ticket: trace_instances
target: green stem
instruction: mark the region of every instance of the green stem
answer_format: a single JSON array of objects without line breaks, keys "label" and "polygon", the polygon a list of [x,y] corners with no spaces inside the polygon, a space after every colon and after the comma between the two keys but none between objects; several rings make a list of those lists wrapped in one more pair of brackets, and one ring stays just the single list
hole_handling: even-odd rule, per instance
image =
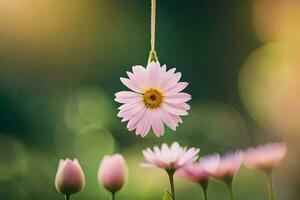
[{"label": "green stem", "polygon": [[226,184],[229,192],[230,198],[232,200],[234,200],[233,189],[233,185],[232,187],[233,183],[232,179],[231,179],[227,181],[226,180]]},{"label": "green stem", "polygon": [[148,63],[150,63],[154,61],[154,62],[158,62],[158,58],[156,52],[153,50],[151,50],[149,54]]},{"label": "green stem", "polygon": [[115,192],[111,192],[111,199],[114,200],[115,200]]},{"label": "green stem", "polygon": [[65,200],[70,200],[70,195],[65,195]]},{"label": "green stem", "polygon": [[171,193],[174,200],[175,200],[175,193],[174,180],[174,176],[175,170],[167,170],[167,171],[169,178],[171,190]]},{"label": "green stem", "polygon": [[207,193],[208,185],[208,181],[204,181],[206,182],[200,183],[200,184],[202,188],[203,192],[203,199],[206,200],[207,200],[208,196]]},{"label": "green stem", "polygon": [[267,174],[268,182],[268,187],[270,200],[275,200],[275,195],[273,183],[272,172],[268,172]]}]

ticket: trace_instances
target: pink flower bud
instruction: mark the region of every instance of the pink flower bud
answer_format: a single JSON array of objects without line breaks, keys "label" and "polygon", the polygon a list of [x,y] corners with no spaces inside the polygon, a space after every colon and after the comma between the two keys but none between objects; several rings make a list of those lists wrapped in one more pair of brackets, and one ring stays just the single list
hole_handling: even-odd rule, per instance
[{"label": "pink flower bud", "polygon": [[84,188],[85,182],[85,177],[82,169],[77,159],[72,160],[68,159],[64,160],[60,160],[55,180],[55,185],[58,191],[65,195],[70,195],[79,192]]},{"label": "pink flower bud", "polygon": [[118,154],[114,154],[116,155],[108,156],[108,155],[104,157],[100,165],[98,172],[98,178],[99,184],[103,183],[102,184],[105,188],[111,192],[115,192],[121,189],[124,184],[126,180],[127,174],[127,168],[126,163],[122,155]]}]

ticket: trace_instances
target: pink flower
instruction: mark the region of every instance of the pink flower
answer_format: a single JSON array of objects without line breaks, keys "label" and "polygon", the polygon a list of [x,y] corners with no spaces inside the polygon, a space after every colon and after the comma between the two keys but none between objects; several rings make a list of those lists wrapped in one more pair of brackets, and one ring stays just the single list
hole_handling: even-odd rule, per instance
[{"label": "pink flower", "polygon": [[183,177],[193,182],[200,183],[204,183],[208,181],[211,177],[211,174],[215,172],[218,166],[220,160],[220,156],[218,154],[214,154],[214,155],[202,157],[198,163],[193,163],[186,166],[181,169],[177,172],[178,175]]},{"label": "pink flower", "polygon": [[76,193],[80,191],[84,188],[85,182],[85,177],[82,169],[77,159],[71,160],[67,159],[65,160],[60,160],[55,180],[55,185],[58,191],[68,196],[72,194]]},{"label": "pink flower", "polygon": [[183,90],[189,85],[185,82],[179,82],[181,75],[179,72],[175,73],[175,68],[171,69],[167,71],[165,65],[161,66],[159,62],[152,62],[148,64],[147,68],[140,66],[132,66],[132,73],[127,71],[128,78],[121,78],[121,82],[132,91],[124,91],[116,93],[115,101],[123,104],[119,109],[118,117],[122,118],[122,122],[128,121],[127,127],[129,131],[135,130],[136,134],[145,137],[151,129],[151,127],[157,137],[164,135],[164,123],[173,130],[176,130],[178,124],[182,122],[181,116],[186,116],[190,107],[187,103],[191,98],[191,95],[181,92]]},{"label": "pink flower", "polygon": [[200,150],[196,148],[191,148],[189,149],[181,147],[180,146],[177,142],[174,142],[170,148],[167,144],[163,143],[160,150],[156,145],[152,150],[149,148],[143,151],[143,153],[145,160],[149,162],[147,163],[142,163],[141,166],[147,168],[160,168],[168,170],[176,170],[185,166],[197,160],[198,156],[198,154]]},{"label": "pink flower", "polygon": [[211,175],[215,178],[217,179],[224,180],[233,178],[240,168],[243,158],[243,153],[240,151],[236,151],[226,154],[226,155],[221,157],[219,162],[216,168],[210,171]]},{"label": "pink flower", "polygon": [[98,179],[99,183],[103,185],[106,189],[113,193],[121,189],[123,186],[126,180],[127,176],[127,166],[125,160],[122,155],[118,154],[114,154],[116,155],[108,156],[108,155],[104,157],[100,165],[98,172]]},{"label": "pink flower", "polygon": [[180,169],[177,173],[177,175],[178,175],[185,178],[185,179],[189,180],[193,182],[199,183],[206,182],[208,181],[210,177],[209,173],[208,173],[203,169],[199,163],[192,163]]},{"label": "pink flower", "polygon": [[244,157],[244,165],[252,169],[256,169],[266,171],[272,170],[275,167],[281,163],[286,153],[286,144],[284,143],[268,143],[270,144],[263,145],[256,148],[250,148],[245,152]]}]

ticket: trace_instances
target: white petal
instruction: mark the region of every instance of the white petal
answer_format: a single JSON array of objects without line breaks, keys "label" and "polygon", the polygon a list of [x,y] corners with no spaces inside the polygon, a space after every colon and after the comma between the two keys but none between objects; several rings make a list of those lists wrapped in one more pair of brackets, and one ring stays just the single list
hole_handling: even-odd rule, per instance
[{"label": "white petal", "polygon": [[118,112],[118,117],[125,118],[131,117],[137,114],[140,110],[144,108],[144,104],[142,103],[137,104],[134,108],[133,106],[133,108],[128,110],[129,109],[125,110],[120,110],[119,114]]},{"label": "white petal", "polygon": [[178,115],[183,116],[188,115],[187,111],[179,108],[174,107],[166,103],[163,103],[161,106],[161,108],[170,113],[174,115]]},{"label": "white petal", "polygon": [[143,105],[143,103],[141,102],[136,102],[134,103],[126,103],[119,107],[118,109],[123,111],[123,112],[136,108],[138,106]]},{"label": "white petal", "polygon": [[164,125],[157,110],[156,109],[153,113],[152,122],[152,128],[156,136],[159,137],[163,135],[164,133]]},{"label": "white petal", "polygon": [[123,78],[121,77],[120,79],[123,84],[128,88],[136,92],[141,93],[143,90],[138,86],[140,85],[138,85],[133,81],[129,79],[125,78]]},{"label": "white petal", "polygon": [[151,62],[147,67],[147,71],[151,86],[154,87],[159,87],[159,84],[161,80],[161,71],[160,67],[161,68],[159,63]]},{"label": "white petal", "polygon": [[144,108],[140,110],[134,117],[130,119],[127,125],[128,130],[131,131],[135,129],[136,129],[137,124],[141,118],[144,114],[146,110],[146,108]]},{"label": "white petal", "polygon": [[186,93],[179,93],[177,94],[172,95],[168,96],[165,96],[165,97],[164,101],[171,104],[177,104],[184,103],[190,100],[191,100],[191,95]]},{"label": "white petal", "polygon": [[180,79],[182,75],[180,72],[178,72],[174,74],[170,76],[170,77],[167,82],[164,82],[166,83],[162,86],[162,90],[165,91],[169,90],[169,89],[173,88]]},{"label": "white petal", "polygon": [[137,135],[142,135],[140,136],[145,137],[148,133],[151,127],[151,111],[148,109],[147,108],[145,112],[139,121],[137,125],[136,132]]},{"label": "white petal", "polygon": [[156,168],[157,166],[153,164],[147,163],[142,163],[141,162],[140,167],[145,168]]},{"label": "white petal", "polygon": [[167,96],[179,93],[180,92],[185,89],[188,85],[188,83],[186,82],[180,82],[178,83],[177,83],[171,88],[165,91],[164,90],[164,95]]},{"label": "white petal", "polygon": [[139,94],[134,92],[126,91],[120,91],[122,92],[118,92],[114,95],[116,96],[115,101],[119,102],[120,103],[132,103],[137,102],[142,100],[142,96]]},{"label": "white petal", "polygon": [[[169,82],[172,77],[173,74],[174,76],[174,72],[177,70],[174,68],[171,69],[161,75],[161,79],[162,79],[160,83],[160,87],[162,88]],[[162,66],[165,67],[165,66],[166,65]]]},{"label": "white petal", "polygon": [[141,88],[145,89],[149,87],[150,87],[150,83],[149,78],[147,74],[147,72],[145,68],[141,66],[133,66],[132,71],[133,69],[133,73],[136,79],[136,80],[140,86]]},{"label": "white petal", "polygon": [[171,114],[170,114],[166,111],[162,109],[158,109],[158,112],[163,122],[170,128],[175,131],[177,126],[177,124],[175,120],[171,117]]}]

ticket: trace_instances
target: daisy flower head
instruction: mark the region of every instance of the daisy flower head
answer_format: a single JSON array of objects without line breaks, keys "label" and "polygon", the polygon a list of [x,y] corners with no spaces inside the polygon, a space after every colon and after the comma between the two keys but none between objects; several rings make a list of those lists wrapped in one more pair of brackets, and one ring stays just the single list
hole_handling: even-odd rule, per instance
[{"label": "daisy flower head", "polygon": [[208,182],[212,175],[216,170],[220,161],[220,157],[219,154],[215,154],[213,155],[212,155],[201,157],[199,162],[196,162],[188,165],[184,167],[178,171],[178,175],[189,180],[193,182],[199,183],[203,183]]},{"label": "daisy flower head", "polygon": [[159,62],[150,62],[146,68],[139,66],[132,66],[132,72],[127,72],[128,78],[121,78],[121,82],[132,91],[122,91],[115,94],[115,101],[122,104],[119,108],[118,117],[122,118],[122,122],[128,122],[127,127],[129,131],[135,130],[136,135],[139,135],[145,137],[151,128],[158,138],[164,134],[164,125],[167,125],[171,129],[175,131],[179,123],[183,123],[181,117],[188,115],[188,111],[191,107],[186,103],[191,99],[191,95],[186,93],[182,92],[189,84],[186,82],[179,82],[182,75],[174,68],[167,70],[166,65],[161,66]]},{"label": "daisy flower head", "polygon": [[149,148],[143,151],[143,153],[145,160],[149,163],[143,163],[142,162],[141,167],[150,168],[159,168],[172,171],[175,171],[187,165],[192,163],[198,159],[198,154],[200,150],[201,149],[195,148],[189,148],[189,149],[182,147],[176,142],[175,142],[169,147],[166,143],[162,144],[161,148],[154,146],[153,150]]},{"label": "daisy flower head", "polygon": [[208,155],[201,157],[199,162],[201,166],[201,168],[209,174],[213,174],[217,169],[221,158],[219,154],[211,154],[213,155]]},{"label": "daisy flower head", "polygon": [[258,147],[256,148],[250,148],[245,151],[244,156],[244,165],[249,168],[254,169],[265,171],[267,172],[270,171],[281,163],[286,154],[287,148],[285,143],[270,143]]},{"label": "daisy flower head", "polygon": [[211,174],[214,178],[222,180],[232,179],[236,174],[240,168],[241,165],[243,160],[243,152],[238,150],[239,151],[231,152],[221,157],[219,162],[215,169],[211,171]]},{"label": "daisy flower head", "polygon": [[197,183],[207,182],[209,179],[210,175],[201,167],[200,163],[192,163],[180,169],[178,169],[180,170],[176,173],[180,176],[190,181]]}]

